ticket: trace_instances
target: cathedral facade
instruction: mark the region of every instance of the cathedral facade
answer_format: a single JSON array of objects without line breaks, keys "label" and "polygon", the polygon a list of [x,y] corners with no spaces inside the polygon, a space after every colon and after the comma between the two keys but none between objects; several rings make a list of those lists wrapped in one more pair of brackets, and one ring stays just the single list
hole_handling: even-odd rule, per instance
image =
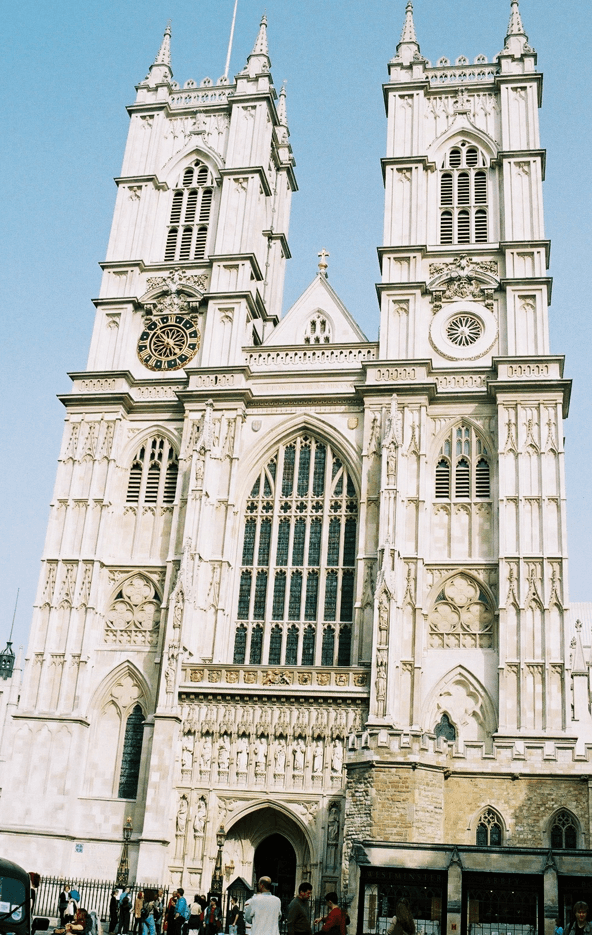
[{"label": "cathedral facade", "polygon": [[229,80],[175,83],[171,69],[169,28],[147,78],[137,86],[87,369],[72,376],[65,427],[21,696],[3,736],[3,845],[17,861],[45,873],[113,879],[121,852],[122,826],[131,818],[131,877],[208,891],[223,828],[222,870],[225,882],[269,872],[286,899],[300,878],[310,879],[317,893],[338,889],[359,932],[382,932],[399,896],[407,895],[424,933],[554,931],[554,919],[585,894],[591,830],[592,725],[584,634],[568,613],[562,419],[567,415],[570,388],[561,357],[550,354],[547,311],[550,295],[542,195],[545,159],[537,128],[542,79],[515,0],[504,46],[494,59],[427,62],[419,48],[410,1],[384,89],[387,118],[384,241],[380,249],[380,339],[368,341],[329,283],[325,250],[315,280],[280,319],[291,197],[297,189],[284,90],[277,93],[271,76],[265,17],[243,71]]}]

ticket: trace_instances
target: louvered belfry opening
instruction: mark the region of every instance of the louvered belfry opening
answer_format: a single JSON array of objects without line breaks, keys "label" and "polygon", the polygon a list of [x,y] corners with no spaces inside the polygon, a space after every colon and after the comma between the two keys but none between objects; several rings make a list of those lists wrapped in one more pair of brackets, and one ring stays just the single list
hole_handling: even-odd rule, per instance
[{"label": "louvered belfry opening", "polygon": [[308,434],[304,434],[280,447],[255,480],[247,500],[244,520],[234,653],[234,664],[347,665],[351,663],[352,631],[354,603],[354,572],[357,547],[358,517],[358,498],[352,478],[339,456],[325,443]]},{"label": "louvered belfry opening", "polygon": [[208,242],[208,233],[212,212],[214,193],[214,183],[209,168],[198,160],[184,170],[179,186],[173,194],[164,258],[166,262],[186,262],[205,258]]},{"label": "louvered belfry opening", "polygon": [[157,503],[170,504],[175,502],[178,471],[178,458],[175,450],[168,440],[160,436],[155,436],[140,447],[131,465],[128,479],[126,503],[142,503],[153,504]]},{"label": "louvered belfry opening", "polygon": [[435,469],[435,500],[491,500],[491,477],[490,460],[491,454],[483,441],[471,426],[462,424],[453,428],[442,444]]},{"label": "louvered belfry opening", "polygon": [[477,147],[462,141],[448,152],[442,164],[440,178],[440,208],[439,237],[440,243],[444,245],[478,243],[486,243],[489,239],[487,206],[488,202],[488,183],[486,158]]}]

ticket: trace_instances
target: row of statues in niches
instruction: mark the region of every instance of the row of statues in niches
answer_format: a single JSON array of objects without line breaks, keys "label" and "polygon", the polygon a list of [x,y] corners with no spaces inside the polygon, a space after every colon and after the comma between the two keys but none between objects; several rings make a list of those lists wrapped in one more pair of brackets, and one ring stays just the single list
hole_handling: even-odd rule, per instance
[{"label": "row of statues in niches", "polygon": [[237,774],[247,774],[250,768],[255,775],[264,775],[272,765],[274,773],[284,775],[289,768],[294,773],[302,774],[309,768],[311,774],[321,776],[327,770],[333,776],[341,776],[343,768],[344,746],[341,738],[326,740],[320,737],[308,739],[300,736],[289,742],[283,737],[271,740],[265,735],[250,737],[241,734],[234,741],[231,735],[224,733],[217,740],[208,732],[199,740],[192,734],[183,735],[181,765],[183,771],[190,771],[197,765],[201,773],[208,773],[215,767],[218,773],[228,773],[234,766]]}]

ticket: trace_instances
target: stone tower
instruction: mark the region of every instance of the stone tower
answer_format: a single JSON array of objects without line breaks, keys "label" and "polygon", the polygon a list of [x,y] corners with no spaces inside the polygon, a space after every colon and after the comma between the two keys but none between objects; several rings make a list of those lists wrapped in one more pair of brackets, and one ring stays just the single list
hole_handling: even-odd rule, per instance
[{"label": "stone tower", "polygon": [[508,908],[502,922],[542,930],[572,898],[590,835],[588,776],[592,736],[585,641],[567,614],[562,422],[570,395],[560,359],[549,354],[547,311],[550,289],[542,206],[544,159],[537,128],[542,79],[514,0],[507,37],[498,56],[431,63],[421,56],[410,1],[386,86],[387,138],[379,343],[367,340],[329,283],[325,249],[311,285],[280,320],[291,194],[296,188],[284,93],[272,85],[265,16],[245,67],[234,80],[173,82],[169,31],[130,109],[130,126],[87,370],[72,375],[64,435],[20,702],[4,733],[4,842],[16,859],[45,873],[113,879],[121,853],[122,826],[131,818],[130,871],[136,881],[182,885],[194,892],[269,873],[286,902],[299,878],[311,879],[317,893],[338,888],[360,933],[381,932],[404,894],[429,933],[467,931],[471,923],[497,924],[491,893]]}]

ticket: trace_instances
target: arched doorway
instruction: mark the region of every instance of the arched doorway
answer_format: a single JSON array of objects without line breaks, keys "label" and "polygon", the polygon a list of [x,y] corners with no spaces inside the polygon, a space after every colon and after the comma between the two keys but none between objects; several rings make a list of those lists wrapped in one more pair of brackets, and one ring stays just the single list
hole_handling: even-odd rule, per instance
[{"label": "arched doorway", "polygon": [[274,833],[260,842],[255,851],[253,864],[256,881],[262,876],[269,876],[272,881],[272,891],[281,899],[284,910],[295,894],[296,874],[296,853],[290,842],[282,834]]}]

